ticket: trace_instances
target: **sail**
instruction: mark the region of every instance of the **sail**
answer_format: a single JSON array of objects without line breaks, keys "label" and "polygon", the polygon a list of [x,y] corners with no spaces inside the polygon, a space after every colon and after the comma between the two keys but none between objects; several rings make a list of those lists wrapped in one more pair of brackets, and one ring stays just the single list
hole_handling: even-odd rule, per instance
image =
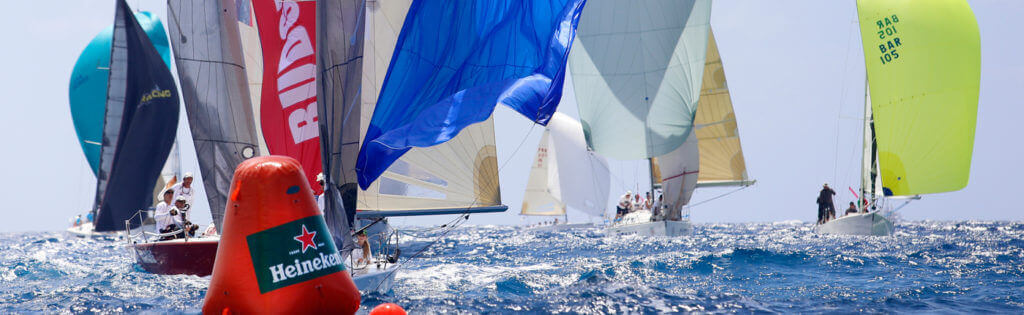
[{"label": "sail", "polygon": [[555,159],[557,166],[557,174],[561,199],[568,207],[595,217],[599,217],[603,215],[606,209],[610,187],[610,173],[607,161],[601,156],[587,149],[582,126],[577,120],[564,114],[555,112],[547,126],[556,152]]},{"label": "sail", "polygon": [[713,32],[709,29],[707,51],[702,83],[695,120],[695,127],[700,155],[700,173],[697,186],[745,186],[754,183],[748,176],[739,137],[738,126],[729,91],[724,69]]},{"label": "sail", "polygon": [[498,103],[509,106],[535,122],[545,124],[559,103],[564,78],[565,60],[584,0],[486,0],[464,1],[424,0],[413,2],[396,43],[393,57],[357,161],[360,187],[367,188],[394,162],[413,147],[431,147],[450,140],[469,126],[487,120]]},{"label": "sail", "polygon": [[345,0],[341,1],[317,1],[316,6],[316,38],[320,46],[316,53],[317,70],[316,81],[318,96],[317,108],[321,161],[326,183],[325,191],[321,196],[324,200],[324,216],[336,242],[344,247],[349,246],[350,231],[354,220],[357,185],[353,168],[358,148],[359,132],[360,89],[363,64],[364,29],[362,24],[366,15],[362,0]]},{"label": "sail", "polygon": [[149,207],[152,201],[151,189],[159,176],[175,138],[179,112],[179,101],[173,77],[159,53],[135,18],[127,4],[122,0],[117,2],[112,40],[106,109],[96,196],[96,216],[94,222],[96,231],[109,231],[120,230],[125,227],[125,221],[138,211]]},{"label": "sail", "polygon": [[[451,140],[432,147],[411,149],[383,172],[380,178],[364,190],[359,190],[356,207],[361,217],[505,211],[507,207],[501,204],[493,120],[489,118],[483,122],[470,125]],[[410,0],[367,1],[364,57],[360,100],[362,105],[357,109],[345,109],[346,118],[359,117],[359,138],[348,139],[346,130],[346,143],[356,142],[355,146],[346,145],[340,156],[342,161],[349,161],[342,170],[346,175],[345,179],[354,181],[355,169],[352,164],[358,151],[358,141],[366,135],[381,90],[407,13],[412,4]]]},{"label": "sail", "polygon": [[202,1],[168,0],[168,12],[172,46],[180,80],[182,92],[205,190],[214,222],[219,229],[222,224],[229,189],[234,171],[238,164],[257,153],[257,143],[246,77],[234,2],[230,0]]},{"label": "sail", "polygon": [[666,220],[679,220],[681,216],[681,210],[683,206],[687,205],[697,185],[699,176],[704,171],[700,167],[702,163],[699,151],[700,149],[695,134],[691,133],[682,145],[668,154],[658,157],[657,161],[662,173],[662,188],[664,203],[667,207],[666,214]]},{"label": "sail", "polygon": [[[259,34],[259,30],[254,11],[252,7],[252,0],[239,0],[235,2],[238,21],[239,31],[247,78],[256,134],[258,141],[258,150],[257,155],[262,156],[269,154],[262,132],[260,115],[263,77],[263,57]],[[314,190],[318,189],[318,185],[311,185]]]},{"label": "sail", "polygon": [[263,139],[266,143],[269,154],[289,156],[299,161],[314,193],[318,194],[322,192],[315,180],[321,170],[320,141],[319,137],[316,77],[316,3],[312,1],[279,1],[254,1],[253,7],[259,29],[265,30],[259,33],[264,67],[262,80],[259,116]]},{"label": "sail", "polygon": [[963,0],[908,1],[876,0],[858,0],[858,11],[877,142],[878,155],[883,187],[887,195],[911,195],[955,191],[967,186],[972,155],[978,107],[980,78],[980,40],[977,22],[968,3]]},{"label": "sail", "polygon": [[524,196],[521,211],[521,215],[561,216],[566,214],[565,204],[560,199],[558,178],[554,147],[549,138],[550,131],[546,129],[538,145],[537,153],[533,161]]},{"label": "sail", "polygon": [[[113,25],[98,33],[84,49],[74,65],[69,86],[69,102],[73,123],[85,156],[94,174],[98,174],[107,96],[107,89],[111,51],[111,38],[113,30]],[[170,67],[170,51],[167,37],[162,22],[150,12],[143,11],[134,13],[136,19],[164,61],[167,67]]]},{"label": "sail", "polygon": [[653,0],[633,1],[626,5],[616,0],[590,0],[583,14],[569,60],[580,114],[588,144],[593,150],[607,157],[625,160],[650,158],[669,153],[682,144],[692,129],[704,67],[711,6],[709,0]]}]

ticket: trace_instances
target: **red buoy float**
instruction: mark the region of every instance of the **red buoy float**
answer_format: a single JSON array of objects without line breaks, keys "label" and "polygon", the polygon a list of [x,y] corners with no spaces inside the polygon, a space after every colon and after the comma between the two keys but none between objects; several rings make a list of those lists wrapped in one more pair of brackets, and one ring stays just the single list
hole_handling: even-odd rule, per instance
[{"label": "red buoy float", "polygon": [[240,313],[355,313],[359,306],[360,294],[345,267],[340,254],[330,234],[300,165],[295,159],[283,156],[267,156],[249,159],[240,164],[234,174],[226,209],[220,242],[210,285],[204,300],[203,312],[207,314]]},{"label": "red buoy float", "polygon": [[385,303],[375,307],[370,311],[369,315],[406,315],[407,313],[402,307],[394,303]]}]

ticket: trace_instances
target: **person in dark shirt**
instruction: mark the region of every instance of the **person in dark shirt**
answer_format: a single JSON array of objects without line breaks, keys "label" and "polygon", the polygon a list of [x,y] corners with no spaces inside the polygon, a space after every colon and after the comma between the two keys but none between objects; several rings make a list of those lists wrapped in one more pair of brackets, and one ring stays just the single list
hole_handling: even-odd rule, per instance
[{"label": "person in dark shirt", "polygon": [[826,182],[819,194],[817,201],[819,210],[819,215],[818,224],[823,224],[831,218],[835,218],[835,210],[833,201],[832,196],[836,194],[835,191],[830,188]]},{"label": "person in dark shirt", "polygon": [[849,205],[849,206],[845,213],[847,215],[858,212],[858,210],[856,207],[854,202],[850,202]]}]

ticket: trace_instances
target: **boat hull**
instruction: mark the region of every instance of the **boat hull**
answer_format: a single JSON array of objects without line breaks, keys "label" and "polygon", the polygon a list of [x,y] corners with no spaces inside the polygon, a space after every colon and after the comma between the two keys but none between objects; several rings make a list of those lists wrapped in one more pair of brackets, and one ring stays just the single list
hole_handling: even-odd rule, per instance
[{"label": "boat hull", "polygon": [[66,229],[67,233],[73,236],[81,238],[118,238],[122,235],[118,232],[98,232],[94,230],[94,226],[91,222],[87,222],[79,225],[70,227]]},{"label": "boat hull", "polygon": [[631,235],[654,236],[666,236],[671,237],[691,235],[693,232],[693,224],[689,221],[656,221],[649,222],[626,224],[619,224],[608,227],[608,233],[616,235]]},{"label": "boat hull", "polygon": [[566,231],[574,229],[583,229],[595,227],[593,223],[578,223],[576,224],[563,224],[545,225],[530,227],[526,228],[527,231],[534,232],[557,232]]},{"label": "boat hull", "polygon": [[135,254],[137,263],[145,270],[152,273],[165,275],[184,274],[202,276],[211,275],[219,241],[218,239],[192,239],[188,240],[178,239],[177,240],[161,241],[146,243],[133,244],[132,247]]},{"label": "boat hull", "polygon": [[816,226],[816,231],[822,234],[847,235],[890,236],[894,231],[894,224],[889,218],[877,212],[869,212],[871,213],[851,214],[830,221],[824,224]]},{"label": "boat hull", "polygon": [[391,290],[397,270],[395,265],[389,265],[384,268],[369,267],[359,270],[352,271],[352,279],[356,286],[362,294],[378,293],[379,294],[387,294]]}]

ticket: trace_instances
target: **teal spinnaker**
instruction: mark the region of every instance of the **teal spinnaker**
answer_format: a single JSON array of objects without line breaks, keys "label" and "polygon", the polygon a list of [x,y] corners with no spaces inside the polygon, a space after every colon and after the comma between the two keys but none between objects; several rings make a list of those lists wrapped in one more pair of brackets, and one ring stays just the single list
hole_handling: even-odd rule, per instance
[{"label": "teal spinnaker", "polygon": [[[102,141],[111,49],[111,41],[113,26],[111,25],[95,36],[85,48],[77,60],[73,69],[69,85],[69,96],[70,108],[73,122],[80,144],[94,174],[98,171],[100,151]],[[168,39],[162,23],[159,18],[149,12],[136,12],[135,17],[143,28],[160,55],[166,65],[170,68],[170,52]]]}]

